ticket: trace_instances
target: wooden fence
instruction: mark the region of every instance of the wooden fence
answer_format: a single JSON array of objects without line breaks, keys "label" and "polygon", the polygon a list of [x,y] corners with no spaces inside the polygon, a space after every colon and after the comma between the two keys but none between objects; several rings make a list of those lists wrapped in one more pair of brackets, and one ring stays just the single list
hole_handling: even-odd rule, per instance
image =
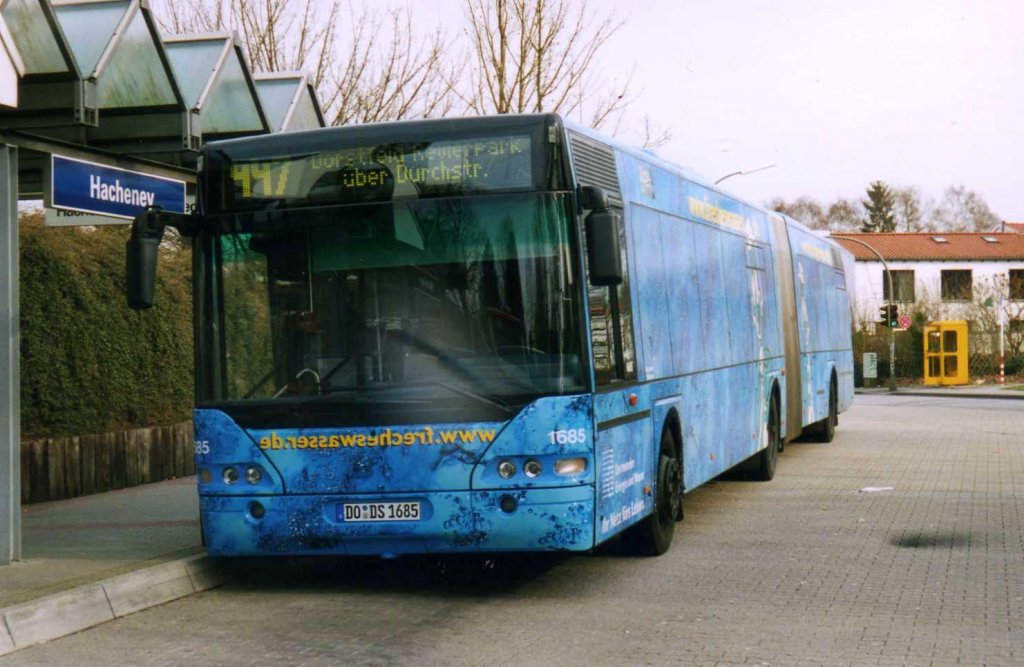
[{"label": "wooden fence", "polygon": [[21,442],[21,498],[23,504],[70,498],[195,474],[193,432],[192,421],[164,427],[156,427],[93,435],[25,441]]}]

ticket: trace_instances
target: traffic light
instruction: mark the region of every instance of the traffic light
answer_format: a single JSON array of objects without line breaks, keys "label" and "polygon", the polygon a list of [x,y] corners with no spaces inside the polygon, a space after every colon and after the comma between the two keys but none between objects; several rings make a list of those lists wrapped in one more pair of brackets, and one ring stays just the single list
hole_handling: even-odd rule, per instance
[{"label": "traffic light", "polygon": [[882,326],[895,328],[898,327],[898,306],[895,304],[888,304],[880,307],[881,321]]}]

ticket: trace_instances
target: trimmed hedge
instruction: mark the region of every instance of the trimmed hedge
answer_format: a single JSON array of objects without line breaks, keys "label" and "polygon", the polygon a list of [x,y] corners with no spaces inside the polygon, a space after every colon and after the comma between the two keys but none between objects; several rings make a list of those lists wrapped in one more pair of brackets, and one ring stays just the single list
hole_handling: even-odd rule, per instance
[{"label": "trimmed hedge", "polygon": [[125,301],[125,244],[130,229],[126,226],[91,228],[45,228],[41,213],[27,213],[20,217],[21,401],[22,437],[27,439],[98,433],[114,430],[177,423],[189,418],[193,397],[191,250],[168,242],[161,250],[155,307],[149,311],[131,312]]}]

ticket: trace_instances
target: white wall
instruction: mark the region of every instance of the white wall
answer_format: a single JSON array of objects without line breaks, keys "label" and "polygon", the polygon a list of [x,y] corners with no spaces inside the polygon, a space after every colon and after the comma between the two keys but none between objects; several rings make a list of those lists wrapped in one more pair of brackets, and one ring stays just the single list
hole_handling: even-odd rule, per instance
[{"label": "white wall", "polygon": [[[971,270],[975,297],[979,294],[979,286],[985,283],[992,284],[993,279],[999,277],[1007,281],[1009,269],[1024,269],[1024,261],[977,261],[941,261],[919,262],[893,261],[888,263],[891,271],[913,270],[915,282],[915,301],[940,304],[940,318],[947,320],[968,318],[964,302],[941,302],[941,270]],[[877,261],[858,261],[856,261],[854,306],[855,322],[858,326],[864,322],[877,322],[880,318],[879,311],[884,302],[882,282],[884,275],[882,264]],[[904,308],[901,303],[900,314],[904,314]]]}]

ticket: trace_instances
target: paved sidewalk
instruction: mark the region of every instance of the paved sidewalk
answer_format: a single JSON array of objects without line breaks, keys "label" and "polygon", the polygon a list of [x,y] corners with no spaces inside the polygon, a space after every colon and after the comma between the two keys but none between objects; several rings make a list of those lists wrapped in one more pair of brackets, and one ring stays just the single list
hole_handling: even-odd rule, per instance
[{"label": "paved sidewalk", "polygon": [[0,656],[30,645],[67,635],[123,615],[221,584],[238,571],[202,555],[195,478],[191,477],[68,500],[30,505],[23,509],[23,561],[0,567]]},{"label": "paved sidewalk", "polygon": [[23,561],[8,567],[0,567],[0,609],[51,593],[62,591],[146,566],[199,553],[201,548],[195,478],[191,477],[67,500],[28,505],[23,508]]}]

